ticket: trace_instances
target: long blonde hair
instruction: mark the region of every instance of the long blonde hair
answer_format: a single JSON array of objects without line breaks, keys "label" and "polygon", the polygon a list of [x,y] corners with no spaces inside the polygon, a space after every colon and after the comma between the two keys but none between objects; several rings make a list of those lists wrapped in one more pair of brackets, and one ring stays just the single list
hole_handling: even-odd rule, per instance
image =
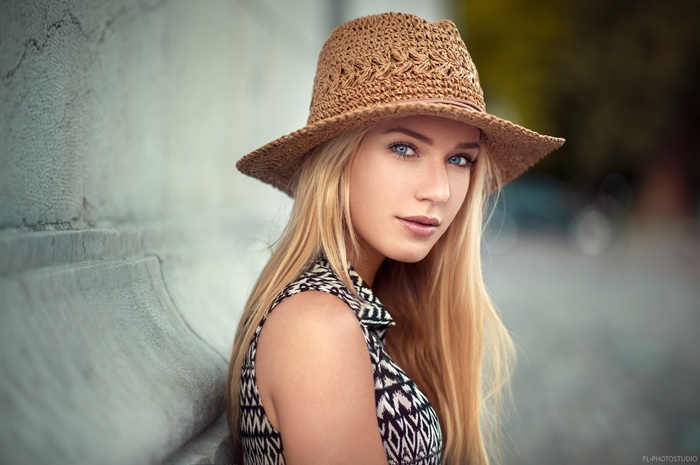
[{"label": "long blonde hair", "polygon": [[[387,335],[387,350],[427,396],[437,411],[444,438],[442,460],[444,464],[489,464],[487,445],[495,434],[503,389],[509,377],[513,350],[510,339],[486,292],[481,271],[480,250],[486,184],[492,182],[487,154],[480,153],[478,162],[473,170],[466,200],[452,224],[427,257],[418,263],[406,264],[386,259],[375,279],[375,292],[391,311],[397,324]],[[284,287],[295,279],[323,252],[343,282],[353,291],[349,275],[347,250],[353,255],[358,249],[356,236],[350,220],[349,201],[349,165],[368,127],[345,133],[317,147],[305,160],[296,181],[295,200],[288,226],[273,248],[271,257],[261,274],[246,305],[237,329],[227,377],[227,412],[236,460],[241,461],[239,392],[242,364],[255,331],[267,309]]]}]

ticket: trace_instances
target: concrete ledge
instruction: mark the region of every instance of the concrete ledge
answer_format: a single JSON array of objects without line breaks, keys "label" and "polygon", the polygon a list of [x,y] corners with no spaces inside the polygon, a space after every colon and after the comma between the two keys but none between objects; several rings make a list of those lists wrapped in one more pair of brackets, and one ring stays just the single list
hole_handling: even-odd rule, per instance
[{"label": "concrete ledge", "polygon": [[234,463],[226,416],[222,415],[200,435],[184,446],[164,462],[164,465],[190,465],[194,464],[231,465]]},{"label": "concrete ledge", "polygon": [[142,255],[141,238],[141,232],[135,231],[100,229],[67,231],[46,231],[8,234],[0,237],[0,277],[15,275],[29,270],[88,262],[107,262]]},{"label": "concrete ledge", "polygon": [[[222,415],[226,358],[193,328],[172,300],[168,287],[180,288],[176,278],[167,284],[162,270],[169,267],[173,275],[187,276],[187,272],[177,272],[179,264],[172,258],[166,268],[158,255],[139,254],[139,234],[114,231],[64,231],[17,235],[0,239],[2,258],[0,326],[0,371],[4,375],[0,388],[0,458],[2,463],[43,463],[64,464],[87,463],[160,463]],[[226,323],[234,321],[237,313],[230,308]],[[220,427],[202,438],[211,443],[210,436],[221,433]],[[229,335],[232,329],[224,325],[220,332]],[[225,452],[218,451],[218,457],[225,460]],[[187,450],[195,450],[196,439]],[[178,463],[186,463],[182,453]]]}]

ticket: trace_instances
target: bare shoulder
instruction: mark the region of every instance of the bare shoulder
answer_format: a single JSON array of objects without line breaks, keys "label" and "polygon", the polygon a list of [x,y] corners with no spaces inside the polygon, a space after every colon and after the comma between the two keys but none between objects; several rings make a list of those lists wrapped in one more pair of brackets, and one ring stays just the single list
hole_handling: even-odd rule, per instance
[{"label": "bare shoulder", "polygon": [[353,311],[340,299],[325,292],[307,291],[285,299],[271,312],[260,334],[256,359],[256,376],[261,399],[270,422],[281,433],[285,446],[285,458],[290,465],[297,463],[349,463],[357,459],[358,450],[362,451],[359,463],[386,463],[377,421],[372,368],[368,348],[359,322]]},{"label": "bare shoulder", "polygon": [[306,334],[314,333],[318,331],[327,332],[344,332],[351,329],[359,329],[359,323],[352,310],[340,299],[328,293],[319,291],[306,291],[289,297],[280,303],[269,315],[263,330],[272,333],[282,332],[290,336],[296,331],[300,331]]},{"label": "bare shoulder", "polygon": [[[322,356],[325,364],[338,363],[348,363],[347,356],[348,351],[364,358],[367,350],[359,322],[351,309],[342,301],[336,297],[327,293],[318,291],[306,291],[290,297],[281,302],[269,315],[264,325],[258,341],[258,352],[256,356],[256,370],[259,374],[259,381],[271,381],[270,388],[278,378],[287,378],[294,369],[302,371],[308,369],[309,365],[318,362],[317,358]],[[267,371],[274,371],[269,377]]]}]

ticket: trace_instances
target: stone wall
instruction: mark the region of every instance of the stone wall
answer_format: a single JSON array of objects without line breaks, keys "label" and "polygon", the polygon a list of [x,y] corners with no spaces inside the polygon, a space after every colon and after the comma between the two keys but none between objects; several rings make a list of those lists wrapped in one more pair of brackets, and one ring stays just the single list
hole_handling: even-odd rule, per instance
[{"label": "stone wall", "polygon": [[265,259],[267,247],[279,231],[291,203],[281,193],[239,174],[233,165],[240,156],[274,138],[301,127],[305,121],[317,53],[328,32],[339,20],[376,11],[401,9],[439,20],[438,6],[418,2],[355,2],[308,0],[231,1],[141,0],[98,2],[87,0],[2,0],[0,12],[0,463],[44,464],[231,463],[223,411],[223,383],[236,322],[251,285]]}]

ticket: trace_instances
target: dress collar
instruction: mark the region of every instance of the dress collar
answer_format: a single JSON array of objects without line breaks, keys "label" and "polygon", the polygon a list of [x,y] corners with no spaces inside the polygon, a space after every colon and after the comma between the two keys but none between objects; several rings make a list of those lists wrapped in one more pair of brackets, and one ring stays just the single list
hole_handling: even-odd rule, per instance
[{"label": "dress collar", "polygon": [[362,306],[358,316],[363,324],[369,327],[378,328],[385,328],[396,325],[388,310],[374,294],[372,290],[352,267],[349,267],[349,273],[356,291],[365,301]]},{"label": "dress collar", "polygon": [[[381,329],[385,329],[396,324],[388,310],[356,271],[348,263],[349,274],[356,293],[365,301],[360,301],[360,310],[356,312],[361,323],[369,328]],[[325,256],[321,256],[320,260],[327,269],[332,269]]]}]

